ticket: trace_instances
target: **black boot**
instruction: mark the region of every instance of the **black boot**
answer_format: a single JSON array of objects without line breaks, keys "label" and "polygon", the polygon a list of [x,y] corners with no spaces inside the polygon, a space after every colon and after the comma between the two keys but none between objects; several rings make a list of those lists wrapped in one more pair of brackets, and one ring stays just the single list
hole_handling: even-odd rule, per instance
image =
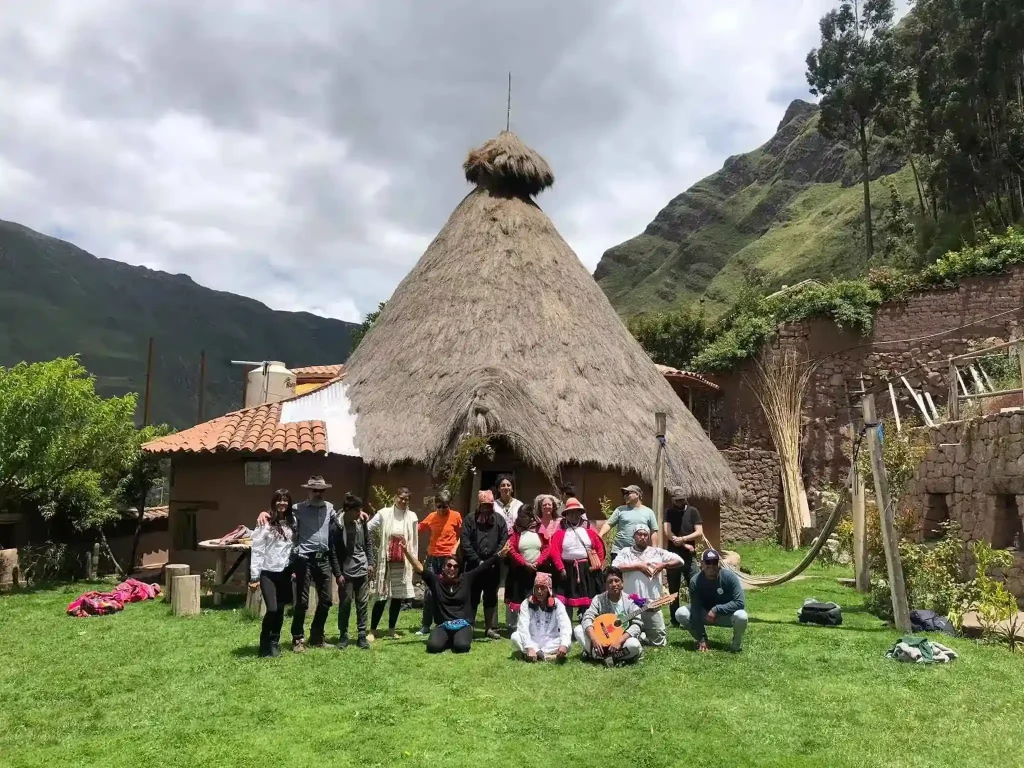
[{"label": "black boot", "polygon": [[280,633],[270,635],[270,651],[269,656],[274,658],[281,656],[280,641]]},{"label": "black boot", "polygon": [[259,649],[258,653],[259,657],[268,657],[272,655],[271,646],[272,641],[269,633],[261,633],[259,643]]}]

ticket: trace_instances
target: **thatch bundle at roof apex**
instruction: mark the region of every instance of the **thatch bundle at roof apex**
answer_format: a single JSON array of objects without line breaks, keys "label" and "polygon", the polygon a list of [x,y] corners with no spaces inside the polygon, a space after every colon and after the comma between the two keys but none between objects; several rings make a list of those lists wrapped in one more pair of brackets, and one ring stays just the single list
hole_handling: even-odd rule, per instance
[{"label": "thatch bundle at roof apex", "polygon": [[476,188],[465,197],[395,293],[346,365],[348,393],[356,419],[356,447],[366,462],[387,466],[411,461],[440,470],[466,434],[503,437],[527,460],[555,478],[560,467],[582,463],[638,474],[652,481],[655,452],[654,413],[668,413],[668,440],[673,472],[668,480],[698,497],[713,498],[737,492],[736,482],[725,461],[612,308],[605,294],[531,197],[554,181],[548,163],[511,133],[504,132],[469,155],[463,169]]}]

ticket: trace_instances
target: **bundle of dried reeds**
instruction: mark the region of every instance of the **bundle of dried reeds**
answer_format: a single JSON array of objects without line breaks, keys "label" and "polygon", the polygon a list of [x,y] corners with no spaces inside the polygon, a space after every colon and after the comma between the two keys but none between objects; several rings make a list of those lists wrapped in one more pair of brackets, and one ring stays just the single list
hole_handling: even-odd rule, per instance
[{"label": "bundle of dried reeds", "polygon": [[792,548],[800,545],[802,530],[810,525],[810,514],[801,469],[802,404],[815,368],[814,364],[804,361],[795,349],[765,349],[755,361],[753,375],[743,377],[757,398],[764,412],[767,425],[780,460],[785,510],[784,544]]}]

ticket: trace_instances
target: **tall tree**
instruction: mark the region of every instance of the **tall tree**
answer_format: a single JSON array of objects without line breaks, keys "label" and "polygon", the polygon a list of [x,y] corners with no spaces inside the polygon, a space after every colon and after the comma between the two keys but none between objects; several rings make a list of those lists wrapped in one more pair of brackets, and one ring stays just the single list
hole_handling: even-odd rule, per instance
[{"label": "tall tree", "polygon": [[876,129],[882,127],[887,116],[901,113],[896,104],[909,101],[912,88],[912,72],[906,64],[903,49],[891,33],[895,13],[894,0],[842,0],[837,8],[826,14],[820,21],[821,44],[807,55],[807,78],[812,94],[820,97],[821,115],[818,128],[826,138],[843,141],[857,150],[861,161],[867,254],[870,259],[874,253],[870,184],[870,152]]},{"label": "tall tree", "polygon": [[95,392],[94,380],[74,357],[40,363],[20,364],[8,369],[0,368],[0,512],[23,512],[46,528],[49,540],[67,542],[87,531],[95,531],[121,517],[120,490],[135,469],[142,439],[165,429],[153,427],[141,434],[134,424],[135,394],[104,399]]},{"label": "tall tree", "polygon": [[386,306],[386,302],[381,302],[376,310],[367,314],[364,320],[359,327],[353,330],[350,335],[353,353],[365,336],[373,326],[383,310]]}]

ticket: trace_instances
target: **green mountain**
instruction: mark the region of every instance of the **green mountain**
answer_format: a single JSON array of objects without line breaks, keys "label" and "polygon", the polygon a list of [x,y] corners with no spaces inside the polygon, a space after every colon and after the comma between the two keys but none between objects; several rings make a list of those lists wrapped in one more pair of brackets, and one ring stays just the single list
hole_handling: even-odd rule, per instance
[{"label": "green mountain", "polygon": [[347,357],[354,325],[301,312],[275,311],[252,299],[200,286],[186,275],[176,275],[98,258],[65,241],[49,237],[15,223],[0,221],[0,366],[10,366],[22,361],[41,361],[77,353],[96,378],[97,390],[106,395],[140,392],[139,419],[141,415],[149,336],[154,337],[154,363],[151,384],[151,420],[179,427],[192,425],[197,419],[201,351],[205,349],[207,361],[204,411],[207,418],[241,407],[243,370],[228,361],[276,359],[293,366],[335,363]]},{"label": "green mountain", "polygon": [[[797,99],[789,107],[773,138],[753,152],[728,158],[721,170],[701,181],[669,202],[641,234],[606,251],[594,275],[618,311],[625,316],[686,304],[702,298],[711,314],[729,306],[749,267],[765,271],[776,288],[808,278],[855,277],[867,271],[863,229],[863,193],[856,156],[817,132],[818,106]],[[904,161],[879,143],[873,159],[872,205],[877,218],[890,199],[887,174],[908,202],[916,193],[910,170],[903,170]]]}]

